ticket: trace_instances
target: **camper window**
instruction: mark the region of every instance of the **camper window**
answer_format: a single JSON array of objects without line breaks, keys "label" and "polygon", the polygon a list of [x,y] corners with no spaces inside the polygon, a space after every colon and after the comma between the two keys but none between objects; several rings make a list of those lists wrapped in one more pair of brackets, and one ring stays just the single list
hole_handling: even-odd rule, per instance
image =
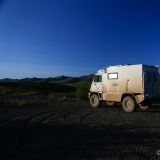
[{"label": "camper window", "polygon": [[108,79],[118,79],[118,73],[108,73]]}]

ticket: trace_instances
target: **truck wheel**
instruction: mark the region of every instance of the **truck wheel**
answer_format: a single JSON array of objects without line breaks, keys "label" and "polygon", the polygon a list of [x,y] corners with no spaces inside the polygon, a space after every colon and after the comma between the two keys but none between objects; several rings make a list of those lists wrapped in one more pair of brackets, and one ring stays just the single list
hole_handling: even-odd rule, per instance
[{"label": "truck wheel", "polygon": [[122,102],[122,105],[125,112],[133,112],[135,108],[136,105],[134,99],[132,97],[128,96],[124,98]]},{"label": "truck wheel", "polygon": [[92,96],[91,94],[90,101],[90,105],[94,108],[96,108],[100,106],[101,104],[101,102],[98,96],[99,95],[94,94]]},{"label": "truck wheel", "polygon": [[106,101],[106,105],[109,106],[114,106],[115,104],[115,102],[111,101]]},{"label": "truck wheel", "polygon": [[139,105],[140,109],[145,110],[146,110],[150,107],[148,106],[143,106]]}]

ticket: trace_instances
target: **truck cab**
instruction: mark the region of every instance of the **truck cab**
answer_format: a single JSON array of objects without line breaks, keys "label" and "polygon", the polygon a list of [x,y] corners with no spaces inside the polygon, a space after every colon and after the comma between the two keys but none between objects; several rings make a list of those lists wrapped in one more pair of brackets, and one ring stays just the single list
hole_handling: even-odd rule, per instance
[{"label": "truck cab", "polygon": [[95,74],[95,75],[92,82],[90,90],[91,92],[95,92],[100,93],[101,92],[102,94],[103,90],[103,83],[102,78],[103,80],[102,76],[104,75],[100,74]]}]

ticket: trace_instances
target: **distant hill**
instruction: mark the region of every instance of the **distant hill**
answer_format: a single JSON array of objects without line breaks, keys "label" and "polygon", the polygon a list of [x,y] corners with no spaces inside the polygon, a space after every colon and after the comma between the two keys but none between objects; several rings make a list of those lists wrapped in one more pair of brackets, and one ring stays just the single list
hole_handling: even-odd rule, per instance
[{"label": "distant hill", "polygon": [[4,79],[0,79],[0,82],[18,82],[18,79],[14,79],[6,78]]},{"label": "distant hill", "polygon": [[91,82],[93,75],[89,75],[85,76],[77,77],[61,76],[57,77],[41,78],[34,77],[32,78],[16,79],[12,79],[8,78],[4,79],[0,79],[0,82],[18,82],[33,83],[47,83],[62,84],[74,84],[82,81],[87,82]]}]

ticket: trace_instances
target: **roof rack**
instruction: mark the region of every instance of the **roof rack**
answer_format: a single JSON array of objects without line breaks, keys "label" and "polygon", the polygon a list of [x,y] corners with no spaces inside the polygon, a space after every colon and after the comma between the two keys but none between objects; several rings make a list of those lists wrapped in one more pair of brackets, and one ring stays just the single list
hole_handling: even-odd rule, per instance
[{"label": "roof rack", "polygon": [[132,64],[125,64],[121,65],[109,66],[109,68],[112,67],[119,67],[131,65]]}]

